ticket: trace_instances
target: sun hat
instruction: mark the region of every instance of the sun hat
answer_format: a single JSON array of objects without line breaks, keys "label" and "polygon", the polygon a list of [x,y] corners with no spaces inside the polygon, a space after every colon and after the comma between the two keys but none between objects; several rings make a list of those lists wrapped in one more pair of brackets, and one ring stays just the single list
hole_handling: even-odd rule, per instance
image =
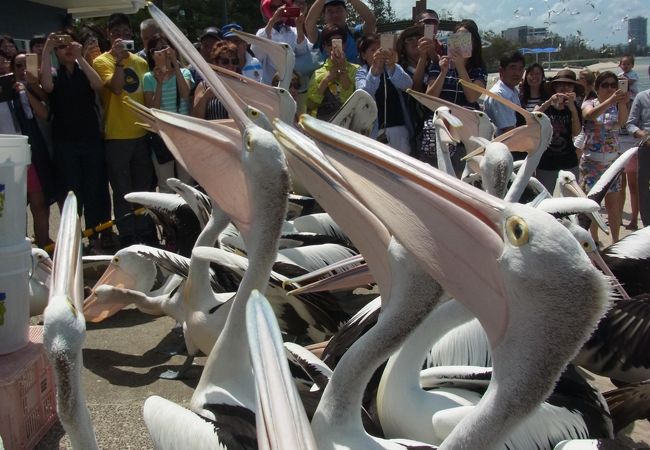
[{"label": "sun hat", "polygon": [[221,28],[223,38],[226,39],[233,37],[237,37],[235,33],[232,31],[242,31],[242,27],[239,24],[233,23],[222,26],[222,30]]},{"label": "sun hat", "polygon": [[584,92],[584,88],[577,80],[576,74],[573,70],[569,69],[563,69],[558,72],[555,77],[551,78],[547,83],[548,87],[552,87],[554,83],[569,83],[574,85],[576,94],[581,96]]}]

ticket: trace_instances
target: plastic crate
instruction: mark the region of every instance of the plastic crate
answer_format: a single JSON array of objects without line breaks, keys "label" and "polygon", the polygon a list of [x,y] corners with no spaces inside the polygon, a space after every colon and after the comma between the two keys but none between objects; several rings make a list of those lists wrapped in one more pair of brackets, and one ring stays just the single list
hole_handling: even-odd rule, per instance
[{"label": "plastic crate", "polygon": [[43,329],[39,326],[31,326],[29,332],[29,342],[27,346],[13,353],[0,356],[0,433],[6,450],[21,450],[34,448],[57,419],[54,377],[43,348],[42,339]]}]

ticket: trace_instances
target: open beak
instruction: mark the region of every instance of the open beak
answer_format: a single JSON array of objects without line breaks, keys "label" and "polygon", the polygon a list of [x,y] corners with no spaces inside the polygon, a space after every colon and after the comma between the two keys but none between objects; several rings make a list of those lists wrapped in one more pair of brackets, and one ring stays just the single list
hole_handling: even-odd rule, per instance
[{"label": "open beak", "polygon": [[[284,151],[291,171],[301,184],[309,187],[312,195],[341,227],[363,255],[382,292],[390,292],[391,280],[387,251],[390,240],[390,235],[385,225],[350,193],[350,188],[340,174],[323,155],[315,143],[294,127],[275,119],[274,124],[274,134]],[[338,130],[342,128],[333,125],[329,125]],[[357,133],[349,132],[357,137]]]},{"label": "open beak", "polygon": [[125,306],[121,303],[99,302],[94,289],[101,285],[109,285],[120,288],[127,289],[134,289],[136,286],[136,281],[132,276],[121,269],[118,264],[111,262],[104,273],[93,287],[91,294],[85,299],[83,310],[86,321],[98,323],[115,314]]},{"label": "open beak", "polygon": [[449,108],[439,108],[434,115],[434,123],[437,123],[441,130],[440,134],[446,144],[456,144],[461,141],[460,134],[460,130],[463,124],[459,119],[450,112]]},{"label": "open beak", "polygon": [[492,344],[497,345],[501,340],[508,325],[508,310],[504,280],[499,270],[498,261],[504,247],[502,228],[506,203],[455,178],[377,142],[311,117],[303,115],[300,122],[305,131],[318,143],[321,150],[345,179],[356,197],[384,223],[389,230],[423,265],[431,276],[439,282],[446,291],[471,310],[481,322]]}]

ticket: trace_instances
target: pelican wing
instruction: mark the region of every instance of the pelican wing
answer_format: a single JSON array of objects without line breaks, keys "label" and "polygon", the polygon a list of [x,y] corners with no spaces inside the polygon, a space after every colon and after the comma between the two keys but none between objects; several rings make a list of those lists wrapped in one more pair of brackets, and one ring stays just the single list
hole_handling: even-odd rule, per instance
[{"label": "pelican wing", "polygon": [[357,89],[352,94],[335,114],[330,121],[331,123],[367,136],[369,136],[376,120],[377,114],[377,107],[374,98],[367,92],[361,89]]}]

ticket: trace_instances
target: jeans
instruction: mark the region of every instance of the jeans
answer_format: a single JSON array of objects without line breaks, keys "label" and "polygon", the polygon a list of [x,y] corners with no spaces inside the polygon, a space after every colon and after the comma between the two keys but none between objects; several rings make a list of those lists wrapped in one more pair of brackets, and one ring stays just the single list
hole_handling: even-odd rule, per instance
[{"label": "jeans", "polygon": [[126,202],[124,195],[131,192],[151,191],[153,187],[154,171],[149,144],[149,139],[145,136],[135,139],[106,140],[106,159],[109,179],[113,193],[113,208],[120,239],[122,243],[150,237],[155,233],[153,223],[148,216],[125,216],[139,206]]}]

